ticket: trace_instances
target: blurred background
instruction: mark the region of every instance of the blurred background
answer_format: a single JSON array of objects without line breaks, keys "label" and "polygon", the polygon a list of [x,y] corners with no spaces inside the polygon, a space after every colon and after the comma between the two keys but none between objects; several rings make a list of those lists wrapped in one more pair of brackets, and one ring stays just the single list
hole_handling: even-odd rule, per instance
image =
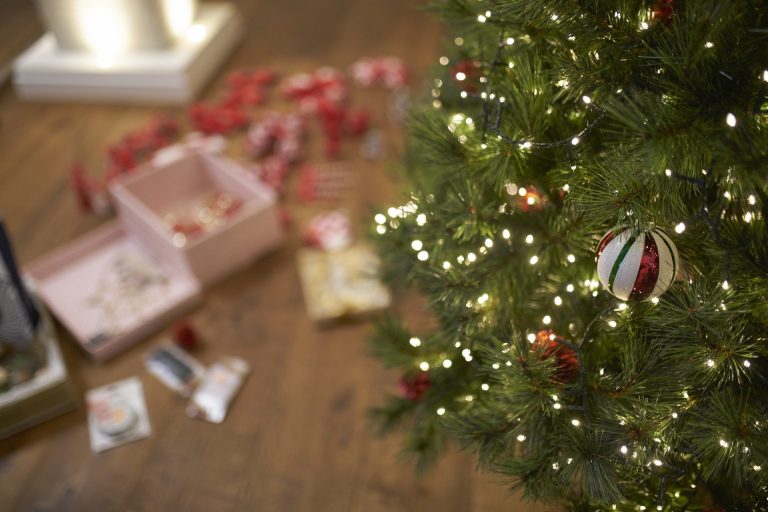
[{"label": "blurred background", "polygon": [[[421,478],[399,456],[400,437],[378,438],[366,414],[387,389],[396,389],[399,377],[381,368],[368,354],[369,321],[366,317],[319,322],[309,314],[300,251],[330,243],[310,227],[317,216],[341,210],[356,244],[365,241],[373,215],[403,200],[397,181],[406,107],[416,101],[431,101],[429,71],[441,55],[442,29],[418,1],[231,1],[236,19],[222,31],[233,36],[214,54],[193,57],[180,72],[174,57],[147,58],[148,71],[121,77],[125,51],[169,55],[178,51],[160,35],[153,12],[141,11],[135,27],[117,29],[126,18],[104,18],[108,34],[132,33],[132,44],[155,47],[127,51],[97,43],[93,49],[61,49],[68,44],[88,47],[71,18],[77,1],[2,0],[0,10],[0,211],[21,268],[50,256],[52,250],[97,230],[114,216],[104,184],[150,156],[115,167],[115,147],[135,147],[162,119],[174,123],[175,132],[155,146],[189,143],[188,133],[199,130],[223,139],[221,153],[262,180],[271,176],[254,129],[276,112],[299,112],[306,119],[295,162],[278,173],[274,211],[286,238],[246,266],[202,287],[196,306],[99,363],[81,347],[73,326],[57,318],[55,328],[75,409],[0,440],[0,510],[146,510],[373,511],[436,510],[450,511],[535,510],[507,497],[504,486],[476,473],[472,457],[454,450]],[[145,354],[172,339],[184,345],[184,332],[196,359],[207,366],[227,355],[246,360],[251,369],[221,425],[192,419],[185,414],[186,401],[147,372]],[[147,438],[97,454],[90,449],[86,399],[88,390],[133,377],[140,379],[152,432]],[[195,85],[162,99],[137,95],[129,86],[159,80],[176,81],[199,58],[206,61]],[[330,85],[346,88],[340,110],[317,99],[318,68],[334,67]],[[430,322],[417,296],[395,296],[390,302],[416,325]],[[258,98],[231,100],[247,104],[242,122],[220,120],[234,113],[222,107],[233,90],[262,95]],[[57,46],[35,47],[46,30],[38,6],[47,14],[50,28],[59,30]],[[185,34],[204,53],[213,29],[206,27]],[[13,62],[31,46],[39,51],[17,67],[14,78]],[[318,169],[323,179],[312,181],[302,170],[308,164]],[[297,74],[308,74],[315,90],[304,92]],[[232,249],[212,246],[211,261]],[[71,52],[92,52],[81,63]],[[258,69],[264,82],[246,74]],[[309,199],[300,193],[305,185],[311,188]],[[74,69],[87,78],[66,75]],[[94,278],[84,271],[83,285]],[[119,90],[100,97],[111,86]]]}]

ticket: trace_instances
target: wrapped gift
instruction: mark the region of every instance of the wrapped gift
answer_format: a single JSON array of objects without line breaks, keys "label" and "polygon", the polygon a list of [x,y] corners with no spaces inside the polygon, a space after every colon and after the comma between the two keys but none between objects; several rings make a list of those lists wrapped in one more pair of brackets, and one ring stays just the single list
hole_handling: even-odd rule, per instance
[{"label": "wrapped gift", "polygon": [[298,265],[308,314],[313,320],[324,321],[378,311],[388,307],[390,303],[390,293],[377,276],[380,261],[369,247],[358,244],[342,250],[329,252],[307,249],[300,251],[298,258]]}]

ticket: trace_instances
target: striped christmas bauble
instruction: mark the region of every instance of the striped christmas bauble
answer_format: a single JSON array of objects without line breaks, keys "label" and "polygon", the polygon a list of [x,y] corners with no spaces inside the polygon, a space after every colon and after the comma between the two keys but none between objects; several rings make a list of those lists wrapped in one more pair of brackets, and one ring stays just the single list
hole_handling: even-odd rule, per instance
[{"label": "striped christmas bauble", "polygon": [[673,282],[679,263],[678,252],[670,237],[661,229],[653,228],[643,233],[636,235],[626,228],[617,233],[609,232],[601,240],[597,249],[597,271],[600,282],[612,294],[622,300],[647,300],[657,297],[665,292]]}]

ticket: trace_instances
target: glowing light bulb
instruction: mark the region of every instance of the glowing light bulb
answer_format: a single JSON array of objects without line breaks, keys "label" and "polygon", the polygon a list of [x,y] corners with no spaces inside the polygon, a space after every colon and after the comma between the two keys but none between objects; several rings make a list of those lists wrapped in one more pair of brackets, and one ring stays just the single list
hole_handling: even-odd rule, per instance
[{"label": "glowing light bulb", "polygon": [[487,19],[487,17],[483,14],[481,14],[477,16],[477,20],[481,23],[485,23]]},{"label": "glowing light bulb", "polygon": [[568,262],[573,263],[574,263],[576,259],[574,255],[573,254],[569,254],[566,259],[567,259]]},{"label": "glowing light bulb", "polygon": [[530,343],[534,343],[536,340],[536,335],[533,333],[528,333],[527,335],[527,339]]},{"label": "glowing light bulb", "polygon": [[509,230],[508,229],[504,229],[502,232],[502,237],[505,239],[509,239],[511,236],[511,234]]},{"label": "glowing light bulb", "polygon": [[704,44],[705,48],[710,49],[714,47],[714,43],[708,41]]},{"label": "glowing light bulb", "polygon": [[493,246],[493,240],[489,238],[487,238],[484,243],[484,245],[488,248],[492,248]]},{"label": "glowing light bulb", "polygon": [[416,222],[418,226],[423,226],[427,223],[427,218],[425,214],[421,213],[422,214],[418,214],[416,218]]},{"label": "glowing light bulb", "polygon": [[376,223],[381,224],[385,224],[387,219],[386,220],[386,216],[380,213],[379,213],[375,215],[374,219]]},{"label": "glowing light bulb", "polygon": [[518,442],[522,442],[526,440],[526,436],[522,434],[521,434],[516,437],[516,438]]},{"label": "glowing light bulb", "polygon": [[423,244],[420,240],[416,239],[418,240],[413,240],[411,243],[411,248],[415,251],[419,251],[423,248]]},{"label": "glowing light bulb", "polygon": [[576,136],[571,139],[571,144],[574,145],[574,146],[579,144],[580,142],[580,138]]},{"label": "glowing light bulb", "polygon": [[542,320],[542,322],[546,325],[550,324],[551,322],[551,316],[547,315],[545,315]]},{"label": "glowing light bulb", "polygon": [[621,446],[620,451],[622,454],[626,454],[628,453],[628,449],[627,446],[623,446],[625,445]]},{"label": "glowing light bulb", "polygon": [[446,369],[451,367],[452,365],[452,361],[448,359],[444,359],[446,360],[443,360],[442,365]]},{"label": "glowing light bulb", "polygon": [[532,244],[534,240],[534,239],[533,235],[529,234],[525,237],[525,243],[530,244]]},{"label": "glowing light bulb", "polygon": [[429,254],[427,251],[423,250],[417,254],[417,259],[420,261],[425,261],[429,258]]},{"label": "glowing light bulb", "polygon": [[579,427],[581,423],[580,422],[578,419],[572,419],[571,422],[572,425],[576,427]]},{"label": "glowing light bulb", "polygon": [[448,57],[445,56],[441,56],[439,59],[439,63],[444,66],[449,64],[449,60]]},{"label": "glowing light bulb", "polygon": [[591,104],[592,100],[591,99],[588,95],[584,95],[582,98],[582,101],[586,104]]},{"label": "glowing light bulb", "polygon": [[722,283],[722,289],[727,290],[730,288],[730,285],[728,281],[726,280],[725,279]]},{"label": "glowing light bulb", "polygon": [[[505,41],[506,45],[510,45],[514,44],[515,40],[515,39],[511,37],[507,37]],[[768,74],[768,71],[765,72]],[[767,82],[768,80],[768,79],[766,80]]]},{"label": "glowing light bulb", "polygon": [[539,259],[537,255],[535,255],[530,258],[529,263],[532,265],[534,265],[538,263]]},{"label": "glowing light bulb", "polygon": [[573,284],[568,284],[566,287],[566,291],[570,293],[572,293],[573,292],[575,288]]},{"label": "glowing light bulb", "polygon": [[437,415],[441,416],[445,414],[446,411],[444,407],[439,407],[436,411]]},{"label": "glowing light bulb", "polygon": [[735,127],[737,123],[737,120],[733,113],[728,113],[726,117],[726,121],[727,125],[731,127]]},{"label": "glowing light bulb", "polygon": [[654,459],[652,463],[658,467],[662,466],[662,461],[658,459]]},{"label": "glowing light bulb", "polygon": [[665,170],[665,174],[667,177],[671,177],[672,175],[672,171],[671,169],[667,169]]},{"label": "glowing light bulb", "polygon": [[477,257],[473,252],[471,252],[467,254],[467,261],[471,263],[476,261]]},{"label": "glowing light bulb", "polygon": [[411,337],[409,341],[410,345],[414,347],[419,347],[421,344],[421,340],[417,337]]},{"label": "glowing light bulb", "polygon": [[706,362],[706,365],[711,368],[714,367],[715,363],[712,359],[708,359]]},{"label": "glowing light bulb", "polygon": [[744,360],[743,363],[744,367],[750,368],[749,367],[751,366],[751,362],[748,360]]},{"label": "glowing light bulb", "polygon": [[425,361],[423,361],[419,364],[419,368],[423,371],[428,371],[430,367],[429,363]]},{"label": "glowing light bulb", "polygon": [[444,261],[442,265],[442,266],[444,270],[448,270],[452,267],[451,266],[450,262],[446,261]]},{"label": "glowing light bulb", "polygon": [[554,299],[554,303],[557,307],[558,306],[562,305],[562,299],[560,296],[556,296]]},{"label": "glowing light bulb", "polygon": [[381,225],[377,225],[376,228],[377,233],[381,235],[385,234],[387,230],[387,229],[385,226]]}]

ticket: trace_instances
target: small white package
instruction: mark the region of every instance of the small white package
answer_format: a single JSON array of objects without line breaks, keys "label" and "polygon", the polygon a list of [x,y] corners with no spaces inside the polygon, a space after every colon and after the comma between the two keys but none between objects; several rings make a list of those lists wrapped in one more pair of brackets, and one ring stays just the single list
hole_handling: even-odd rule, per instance
[{"label": "small white package", "polygon": [[200,418],[215,423],[222,423],[225,417],[230,403],[240,388],[251,368],[245,360],[234,357],[228,357],[212,365],[208,370],[202,383],[197,387],[187,408],[187,414],[191,417]]}]

